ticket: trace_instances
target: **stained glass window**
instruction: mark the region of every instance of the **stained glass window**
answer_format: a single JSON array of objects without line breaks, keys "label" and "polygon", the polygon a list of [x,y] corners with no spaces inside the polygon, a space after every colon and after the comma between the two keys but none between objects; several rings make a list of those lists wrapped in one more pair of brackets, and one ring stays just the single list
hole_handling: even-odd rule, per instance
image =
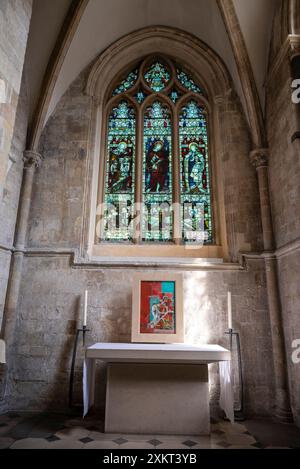
[{"label": "stained glass window", "polygon": [[115,88],[112,95],[115,96],[119,94],[121,94],[128,91],[136,83],[138,76],[139,69],[137,67],[136,69],[129,73],[127,77]]},{"label": "stained glass window", "polygon": [[212,243],[212,228],[211,207],[210,184],[208,149],[207,118],[204,108],[191,99],[182,109],[180,114],[179,127],[180,162],[181,176],[181,201],[183,209],[183,237],[185,241],[200,241],[196,238],[204,232],[204,243]]},{"label": "stained glass window", "polygon": [[155,61],[146,72],[144,76],[146,82],[149,87],[155,92],[161,92],[167,85],[170,80],[170,72],[166,66],[159,61]]},{"label": "stained glass window", "polygon": [[155,101],[152,106],[147,108],[144,115],[144,145],[143,168],[143,201],[145,205],[144,209],[143,226],[143,239],[149,241],[167,241],[172,239],[171,212],[170,212],[172,201],[172,135],[170,109],[159,101]]},{"label": "stained glass window", "polygon": [[189,75],[182,70],[178,68],[177,69],[177,77],[180,83],[188,90],[196,93],[200,95],[202,95],[204,94],[202,90],[194,81]]},{"label": "stained glass window", "polygon": [[119,241],[129,240],[133,237],[130,228],[134,199],[135,147],[135,137],[136,133],[135,112],[132,106],[129,105],[127,101],[123,100],[113,108],[109,116],[108,129],[108,141],[105,188],[105,203],[107,206],[104,221],[104,240]]},{"label": "stained glass window", "polygon": [[175,104],[179,99],[182,95],[182,94],[178,89],[174,87],[175,88],[172,88],[168,96],[169,96],[169,97],[172,101]]},{"label": "stained glass window", "polygon": [[[173,241],[175,231],[177,237],[182,228],[182,243],[212,244],[214,240],[212,216],[207,113],[204,106],[202,97],[208,98],[198,81],[177,63],[172,65],[170,58],[147,58],[140,64],[130,70],[126,78],[115,84],[107,105],[109,109],[107,127],[106,157],[105,162],[104,200],[106,207],[101,232],[101,240],[115,242],[160,243]],[[179,198],[181,213],[180,227],[174,227],[173,204]],[[135,202],[142,203],[141,220],[139,220],[140,209],[134,206]],[[173,174],[178,174],[174,167],[179,169],[179,176],[176,180]],[[196,93],[191,99],[190,92]],[[136,180],[138,174],[140,179]]]},{"label": "stained glass window", "polygon": [[147,94],[143,89],[139,88],[137,92],[135,93],[134,97],[139,104],[143,103],[147,96]]}]

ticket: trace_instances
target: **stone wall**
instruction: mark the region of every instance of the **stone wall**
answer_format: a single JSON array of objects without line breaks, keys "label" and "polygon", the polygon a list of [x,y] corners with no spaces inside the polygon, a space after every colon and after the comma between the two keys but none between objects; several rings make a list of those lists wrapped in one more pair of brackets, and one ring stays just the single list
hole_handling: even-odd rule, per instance
[{"label": "stone wall", "polygon": [[[25,259],[13,342],[15,353],[6,396],[7,406],[12,409],[66,409],[70,363],[75,330],[82,320],[82,296],[86,287],[90,292],[88,323],[90,328],[89,341],[129,341],[131,326],[131,279],[135,269],[109,269],[74,266],[70,255],[66,251],[77,249],[79,245],[83,213],[83,197],[87,155],[91,101],[83,92],[86,76],[85,71],[73,84],[62,99],[43,132],[40,151],[46,159],[36,171],[28,233],[28,252]],[[270,328],[266,295],[264,264],[259,260],[250,262],[244,271],[237,266],[235,270],[183,272],[186,331],[186,341],[197,343],[213,343],[228,344],[224,333],[227,328],[226,300],[228,289],[233,293],[234,324],[241,333],[245,379],[247,413],[254,415],[271,415],[273,402],[273,372]],[[220,106],[222,153],[222,174],[224,178],[226,221],[231,259],[236,260],[239,249],[258,250],[261,246],[261,233],[257,184],[255,172],[248,160],[250,145],[247,126],[236,96],[233,92]],[[211,403],[216,406],[219,390],[217,366],[211,366]],[[104,370],[100,367],[97,382],[97,403],[100,408],[104,404]],[[76,399],[81,400],[81,369],[77,368]]]},{"label": "stone wall", "polygon": [[14,130],[16,113],[21,82],[26,47],[32,10],[32,0],[2,0],[0,4],[0,202],[1,202],[5,184],[7,172],[10,165],[9,160],[10,156],[13,160],[13,155],[10,155],[11,143]]},{"label": "stone wall", "polygon": [[295,109],[291,99],[291,80],[289,59],[286,57],[277,71],[268,82],[267,95],[267,117],[268,137],[270,149],[270,167],[269,172],[273,220],[276,242],[276,247],[280,250],[278,262],[279,270],[279,279],[287,356],[293,413],[297,424],[300,425],[300,366],[293,363],[291,358],[293,350],[292,345],[293,340],[300,339],[300,318],[299,314],[300,300],[299,272],[300,264],[300,250],[295,246],[299,245],[300,221],[300,188],[299,184],[300,172],[300,161],[299,157],[300,147],[299,141],[291,142],[291,137],[297,129],[297,123]]},{"label": "stone wall", "polygon": [[[67,404],[70,364],[75,330],[82,320],[82,299],[85,288],[89,289],[88,325],[91,331],[88,336],[88,343],[130,341],[131,319],[131,289],[133,270],[123,270],[105,269],[89,270],[72,267],[70,257],[65,255],[33,255],[26,257],[20,296],[19,312],[15,342],[13,383],[8,404],[10,409],[65,409]],[[247,412],[251,415],[270,415],[273,401],[272,389],[273,377],[272,356],[264,270],[261,264],[253,261],[248,272],[184,272],[184,289],[185,331],[186,343],[218,343],[228,347],[227,337],[223,334],[227,327],[226,303],[228,290],[232,290],[235,315],[235,325],[241,332],[244,368]],[[212,366],[210,390],[212,406],[216,406],[219,393],[217,366]],[[104,396],[104,371],[100,366],[97,381],[97,405],[103,408]],[[82,353],[78,357],[76,388],[76,402],[81,403],[81,379]]]},{"label": "stone wall", "polygon": [[5,220],[0,226],[0,330],[1,328],[6,292],[7,282],[9,274],[11,253],[11,249],[14,243],[14,235],[19,201],[19,197],[22,180],[23,170],[23,153],[25,149],[27,132],[28,116],[28,101],[26,81],[26,77],[24,75],[17,107],[16,120],[10,152],[11,165],[6,178],[3,195],[3,199],[0,203],[0,220]]},{"label": "stone wall", "polygon": [[0,221],[0,331],[1,329],[6,290],[10,266],[11,250],[14,240],[14,234],[19,198],[23,167],[22,154],[25,148],[27,129],[28,104],[25,80],[22,76],[23,67],[32,8],[32,0],[3,0],[0,4]]}]

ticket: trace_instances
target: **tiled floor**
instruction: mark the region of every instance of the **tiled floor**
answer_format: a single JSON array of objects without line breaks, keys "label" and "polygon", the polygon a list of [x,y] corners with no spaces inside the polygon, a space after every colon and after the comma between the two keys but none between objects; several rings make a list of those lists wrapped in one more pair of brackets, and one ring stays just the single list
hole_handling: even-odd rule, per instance
[{"label": "tiled floor", "polygon": [[9,413],[0,416],[0,449],[27,449],[32,448],[47,449],[51,448],[76,449],[156,449],[217,449],[232,448],[254,449],[280,447],[291,448],[300,448],[300,430],[292,426],[283,426],[268,422],[256,421],[247,421],[242,424],[233,424],[223,421],[211,423],[211,437],[185,436],[151,435],[130,435],[108,434],[103,433],[103,422],[92,416],[83,420],[79,415],[47,414],[25,414]]}]

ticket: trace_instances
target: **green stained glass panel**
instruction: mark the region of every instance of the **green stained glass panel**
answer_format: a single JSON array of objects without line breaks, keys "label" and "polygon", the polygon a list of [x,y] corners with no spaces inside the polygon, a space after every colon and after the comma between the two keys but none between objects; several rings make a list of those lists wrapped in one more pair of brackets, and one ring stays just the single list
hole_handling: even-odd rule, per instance
[{"label": "green stained glass panel", "polygon": [[137,67],[136,69],[129,73],[127,77],[116,87],[112,94],[112,96],[117,96],[115,95],[121,94],[126,92],[131,88],[133,87],[137,80],[138,76],[139,69]]},{"label": "green stained glass panel", "polygon": [[171,213],[172,197],[172,140],[171,117],[170,110],[159,101],[155,101],[152,105],[146,109],[144,116],[144,144],[143,167],[143,194],[144,210],[142,224],[143,239],[147,241],[168,241],[172,239],[172,217]]},{"label": "green stained glass panel", "polygon": [[178,68],[177,68],[176,72],[178,81],[189,91],[191,91],[200,95],[205,95],[203,91],[194,81],[189,75],[182,70]]},{"label": "green stained glass panel", "polygon": [[166,66],[162,63],[156,60],[149,68],[145,73],[144,78],[148,86],[155,92],[161,92],[167,85],[170,80],[170,72]]},{"label": "green stained glass panel", "polygon": [[106,165],[105,196],[104,201],[107,207],[104,217],[104,240],[115,241],[124,241],[132,239],[132,234],[129,226],[132,219],[133,206],[134,202],[134,174],[135,152],[136,119],[134,108],[124,100],[112,109],[109,117],[108,128],[108,139]]},{"label": "green stained glass panel", "polygon": [[139,104],[143,103],[147,96],[147,94],[143,89],[139,89],[134,96],[134,97]]},{"label": "green stained glass panel", "polygon": [[213,242],[212,235],[212,226],[211,205],[210,180],[208,150],[208,134],[206,114],[204,108],[196,102],[192,100],[183,107],[180,114],[179,127],[180,161],[181,183],[181,201],[183,208],[183,234],[185,241],[190,241],[195,236],[202,231],[204,235],[204,243],[209,244]]},{"label": "green stained glass panel", "polygon": [[168,96],[169,96],[169,98],[173,101],[174,105],[179,99],[182,95],[182,93],[176,88],[172,88],[172,90],[170,92]]}]

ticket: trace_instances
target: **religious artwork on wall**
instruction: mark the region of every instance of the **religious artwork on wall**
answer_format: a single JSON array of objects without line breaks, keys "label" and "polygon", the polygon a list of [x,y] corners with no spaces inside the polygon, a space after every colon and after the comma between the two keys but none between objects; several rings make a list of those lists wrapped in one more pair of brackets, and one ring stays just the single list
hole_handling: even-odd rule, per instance
[{"label": "religious artwork on wall", "polygon": [[183,342],[183,322],[182,299],[182,276],[178,274],[174,275],[153,273],[154,274],[137,274],[134,276],[133,295],[132,342],[173,343]]}]

